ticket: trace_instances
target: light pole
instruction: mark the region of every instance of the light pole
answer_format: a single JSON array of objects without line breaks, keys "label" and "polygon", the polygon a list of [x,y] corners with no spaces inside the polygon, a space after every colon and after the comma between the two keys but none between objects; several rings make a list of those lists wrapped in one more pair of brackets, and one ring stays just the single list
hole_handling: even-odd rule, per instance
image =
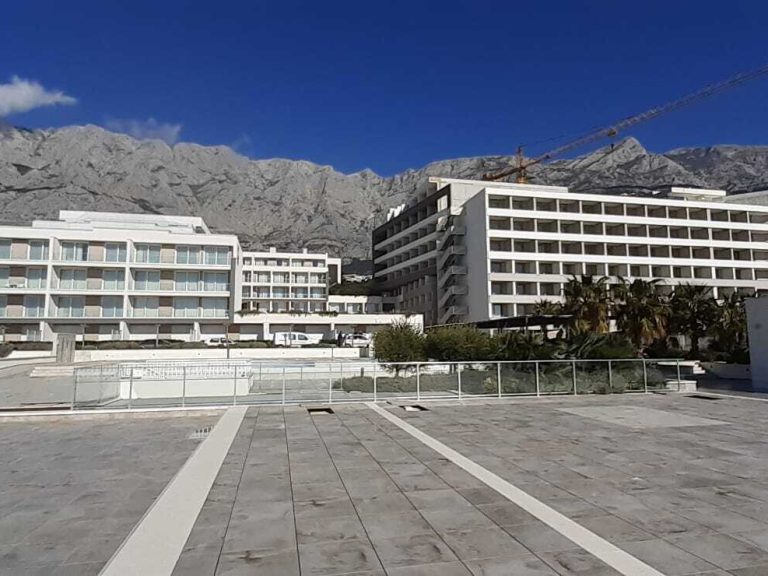
[{"label": "light pole", "polygon": [[232,322],[228,320],[224,322],[225,330],[225,338],[226,354],[226,358],[230,360],[230,347],[229,332],[231,323]]},{"label": "light pole", "polygon": [[160,328],[160,324],[156,324],[155,344],[155,348],[156,350],[159,346],[159,338]]}]

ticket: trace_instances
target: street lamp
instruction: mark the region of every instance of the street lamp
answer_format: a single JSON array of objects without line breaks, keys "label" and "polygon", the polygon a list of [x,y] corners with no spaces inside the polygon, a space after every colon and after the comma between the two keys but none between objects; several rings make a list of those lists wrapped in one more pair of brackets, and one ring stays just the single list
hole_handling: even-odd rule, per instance
[{"label": "street lamp", "polygon": [[225,338],[226,354],[226,358],[230,360],[230,347],[229,332],[231,324],[231,321],[227,320],[224,324],[225,328]]}]

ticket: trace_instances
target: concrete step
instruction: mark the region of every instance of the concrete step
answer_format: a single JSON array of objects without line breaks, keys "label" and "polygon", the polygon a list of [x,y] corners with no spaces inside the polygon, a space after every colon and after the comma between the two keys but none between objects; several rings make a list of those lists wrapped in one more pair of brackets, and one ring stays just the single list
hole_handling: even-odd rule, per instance
[{"label": "concrete step", "polygon": [[681,379],[678,385],[677,379],[669,379],[665,381],[666,389],[673,391],[687,392],[696,392],[697,388],[697,380],[691,380]]},{"label": "concrete step", "polygon": [[73,376],[74,372],[74,365],[42,365],[38,366],[35,366],[30,374],[30,377],[38,377],[36,378],[50,377]]}]

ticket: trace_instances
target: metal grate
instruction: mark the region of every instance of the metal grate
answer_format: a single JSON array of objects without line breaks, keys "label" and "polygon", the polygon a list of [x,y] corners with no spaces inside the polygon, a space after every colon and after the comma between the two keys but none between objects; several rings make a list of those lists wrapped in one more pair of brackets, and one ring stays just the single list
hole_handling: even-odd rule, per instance
[{"label": "metal grate", "polygon": [[721,400],[721,398],[720,397],[712,396],[701,394],[690,394],[686,397],[693,398],[707,400]]},{"label": "metal grate", "polygon": [[328,407],[317,407],[315,408],[307,408],[308,413],[313,415],[314,414],[334,414],[334,410]]},{"label": "metal grate", "polygon": [[400,407],[406,411],[407,412],[429,411],[428,410],[428,409],[420,405],[401,405]]},{"label": "metal grate", "polygon": [[188,439],[197,440],[202,440],[208,437],[214,426],[210,425],[194,430],[188,437]]}]

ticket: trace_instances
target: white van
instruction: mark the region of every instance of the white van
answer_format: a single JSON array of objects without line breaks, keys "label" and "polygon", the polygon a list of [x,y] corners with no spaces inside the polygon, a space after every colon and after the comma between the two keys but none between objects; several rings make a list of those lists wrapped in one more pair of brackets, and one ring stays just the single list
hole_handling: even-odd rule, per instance
[{"label": "white van", "polygon": [[298,347],[315,344],[319,344],[323,336],[319,334],[307,334],[299,332],[277,332],[273,334],[273,345],[281,347]]}]

